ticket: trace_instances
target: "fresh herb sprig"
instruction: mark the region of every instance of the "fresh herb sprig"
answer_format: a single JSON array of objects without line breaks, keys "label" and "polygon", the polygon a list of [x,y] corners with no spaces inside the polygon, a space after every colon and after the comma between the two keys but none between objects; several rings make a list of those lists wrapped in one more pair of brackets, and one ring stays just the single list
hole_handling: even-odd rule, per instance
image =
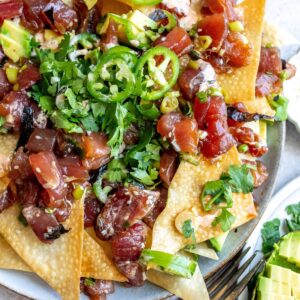
[{"label": "fresh herb sprig", "polygon": [[[262,244],[262,249],[263,253],[267,256],[274,250],[274,244],[278,242],[282,236],[280,231],[281,223],[280,219],[277,218],[264,223],[261,233],[263,243]],[[285,210],[288,216],[285,220],[286,225],[289,232],[298,231],[300,230],[300,201],[299,203],[293,204],[286,207]]]},{"label": "fresh herb sprig", "polygon": [[236,219],[236,218],[228,209],[233,206],[233,202],[232,193],[244,193],[246,194],[252,192],[254,187],[254,179],[250,171],[251,166],[247,165],[237,166],[239,165],[233,165],[229,167],[228,173],[223,173],[220,179],[215,181],[210,181],[205,184],[203,188],[200,200],[205,211],[209,211],[217,209],[221,209],[221,213],[216,217],[212,224],[214,226],[220,224],[221,228],[224,232],[228,231],[232,226]]}]

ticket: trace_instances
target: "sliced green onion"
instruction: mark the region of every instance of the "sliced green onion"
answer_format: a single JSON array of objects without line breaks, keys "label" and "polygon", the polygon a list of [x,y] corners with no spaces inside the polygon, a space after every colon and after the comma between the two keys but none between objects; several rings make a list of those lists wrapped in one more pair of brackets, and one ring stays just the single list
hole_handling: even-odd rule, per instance
[{"label": "sliced green onion", "polygon": [[208,94],[211,96],[223,97],[223,96],[222,92],[220,88],[211,87],[210,89],[209,87]]},{"label": "sliced green onion", "polygon": [[198,45],[200,49],[201,50],[205,50],[209,48],[213,41],[211,37],[207,35],[205,36],[199,36],[197,39]]},{"label": "sliced green onion", "polygon": [[18,81],[17,80],[19,69],[15,67],[9,67],[5,70],[8,81],[12,84],[14,84]]},{"label": "sliced green onion", "polygon": [[55,212],[56,208],[52,208],[49,207],[45,208],[45,212],[48,214],[53,214]]},{"label": "sliced green onion", "polygon": [[193,69],[198,70],[200,66],[201,60],[190,60],[188,66]]},{"label": "sliced green onion", "polygon": [[79,185],[76,185],[72,193],[73,196],[75,200],[80,200],[82,197],[84,193],[84,189],[81,185],[77,184]]},{"label": "sliced green onion", "polygon": [[205,91],[200,91],[202,92],[198,92],[196,95],[200,102],[203,103],[207,102],[208,100],[208,93]]},{"label": "sliced green onion", "polygon": [[280,74],[279,76],[282,82],[283,81],[284,81],[288,79],[288,74],[284,69]]},{"label": "sliced green onion", "polygon": [[177,109],[179,105],[178,99],[176,98],[180,95],[178,91],[174,92],[171,92],[167,93],[162,101],[160,108],[161,113],[166,114],[171,112]]},{"label": "sliced green onion", "polygon": [[181,276],[187,278],[191,278],[196,270],[197,264],[196,262],[189,259],[183,256],[170,254],[165,252],[157,251],[149,249],[143,249],[140,259],[143,262],[152,264],[160,270],[170,274],[175,275]]},{"label": "sliced green onion", "polygon": [[239,21],[233,21],[235,22],[231,22],[227,25],[229,26],[229,30],[235,32],[243,32],[244,30],[244,25]]},{"label": "sliced green onion", "polygon": [[84,281],[84,285],[89,286],[93,286],[95,284],[95,280],[92,278],[85,278]]},{"label": "sliced green onion", "polygon": [[243,144],[238,146],[238,151],[242,153],[245,153],[249,151],[249,148],[247,144]]},{"label": "sliced green onion", "polygon": [[187,153],[182,152],[181,154],[180,152],[180,159],[190,163],[196,166],[199,164],[199,160],[198,160],[197,156]]},{"label": "sliced green onion", "polygon": [[109,186],[105,186],[107,187],[102,188],[102,178],[100,177],[93,185],[93,190],[96,197],[103,203],[105,203],[108,197],[109,192],[113,189]]}]

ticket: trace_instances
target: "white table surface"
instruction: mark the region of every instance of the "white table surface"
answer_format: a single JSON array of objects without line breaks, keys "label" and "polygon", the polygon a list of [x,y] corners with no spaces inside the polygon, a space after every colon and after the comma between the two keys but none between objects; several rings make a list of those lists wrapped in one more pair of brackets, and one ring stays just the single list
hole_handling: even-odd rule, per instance
[{"label": "white table surface", "polygon": [[[300,175],[300,134],[296,131],[295,126],[288,122],[287,123],[287,132],[285,148],[281,165],[275,189],[275,193],[287,183]],[[300,18],[299,20],[300,12],[300,0],[268,0],[267,17],[271,20],[290,32],[300,41]],[[28,299],[9,290],[2,286],[0,286],[0,300],[6,300],[10,299],[17,300],[23,300]]]}]

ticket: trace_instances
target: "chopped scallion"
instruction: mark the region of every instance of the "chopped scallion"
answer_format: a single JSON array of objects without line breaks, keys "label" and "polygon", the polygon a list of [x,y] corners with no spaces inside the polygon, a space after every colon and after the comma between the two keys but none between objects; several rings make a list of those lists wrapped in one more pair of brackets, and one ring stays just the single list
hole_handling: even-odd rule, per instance
[{"label": "chopped scallion", "polygon": [[244,25],[239,21],[235,21],[231,22],[228,24],[230,32],[231,31],[236,32],[240,32],[244,31]]},{"label": "chopped scallion", "polygon": [[160,270],[170,274],[175,275],[181,276],[187,278],[191,278],[196,270],[197,264],[196,262],[189,259],[183,256],[170,254],[165,252],[157,251],[149,249],[143,249],[140,259],[144,262],[155,266],[160,269]]}]

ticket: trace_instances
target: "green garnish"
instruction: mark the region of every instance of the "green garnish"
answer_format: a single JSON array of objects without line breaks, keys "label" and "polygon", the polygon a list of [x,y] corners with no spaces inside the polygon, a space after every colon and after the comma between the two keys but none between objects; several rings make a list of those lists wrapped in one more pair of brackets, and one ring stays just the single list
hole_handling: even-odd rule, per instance
[{"label": "green garnish", "polygon": [[228,25],[229,26],[229,30],[235,32],[240,32],[244,31],[244,25],[239,21],[232,21],[234,22],[229,22]]},{"label": "green garnish", "polygon": [[263,242],[262,245],[262,250],[265,255],[266,255],[272,251],[273,251],[273,245],[279,241],[281,235],[279,230],[280,226],[280,221],[277,217],[276,219],[264,223],[263,227],[261,230],[261,234]]},{"label": "green garnish", "polygon": [[228,210],[228,208],[231,208],[233,204],[232,193],[244,193],[246,194],[252,192],[254,187],[254,180],[252,175],[250,171],[250,166],[246,165],[239,166],[233,165],[229,167],[228,173],[223,173],[220,179],[215,181],[209,181],[204,185],[200,199],[203,207],[205,211],[209,211],[217,209],[221,209],[222,210],[220,214],[214,221],[212,224],[214,226],[220,224],[223,231],[228,231],[234,222],[236,218]]},{"label": "green garnish", "polygon": [[238,151],[242,153],[245,153],[249,151],[249,146],[246,144],[242,144],[238,146]]},{"label": "green garnish", "polygon": [[215,219],[212,224],[213,226],[217,226],[219,223],[221,226],[221,228],[223,232],[226,232],[230,230],[236,219],[237,218],[226,209],[222,209],[221,213]]},{"label": "green garnish", "polygon": [[84,285],[89,286],[93,286],[95,284],[95,280],[92,278],[85,278],[84,281]]},{"label": "green garnish", "polygon": [[28,227],[28,223],[26,219],[22,213],[21,211],[18,217],[18,220],[22,225],[26,227],[27,225]]},{"label": "green garnish", "polygon": [[170,274],[175,275],[181,276],[187,278],[191,278],[195,271],[198,263],[185,257],[180,255],[175,255],[164,252],[147,249],[143,249],[140,259],[144,263],[153,265],[161,270]]},{"label": "green garnish", "polygon": [[287,219],[286,221],[289,231],[295,231],[300,230],[300,203],[296,204],[295,204],[287,206],[286,209],[287,214],[290,216],[290,219]]},{"label": "green garnish", "polygon": [[281,95],[272,95],[268,100],[271,106],[276,112],[275,116],[275,120],[280,121],[286,121],[288,117],[287,112],[288,105],[289,101],[288,99]]},{"label": "green garnish", "polygon": [[192,222],[189,218],[189,220],[185,220],[182,226],[182,233],[185,238],[191,238],[194,245],[196,242],[195,231],[192,224]]}]

